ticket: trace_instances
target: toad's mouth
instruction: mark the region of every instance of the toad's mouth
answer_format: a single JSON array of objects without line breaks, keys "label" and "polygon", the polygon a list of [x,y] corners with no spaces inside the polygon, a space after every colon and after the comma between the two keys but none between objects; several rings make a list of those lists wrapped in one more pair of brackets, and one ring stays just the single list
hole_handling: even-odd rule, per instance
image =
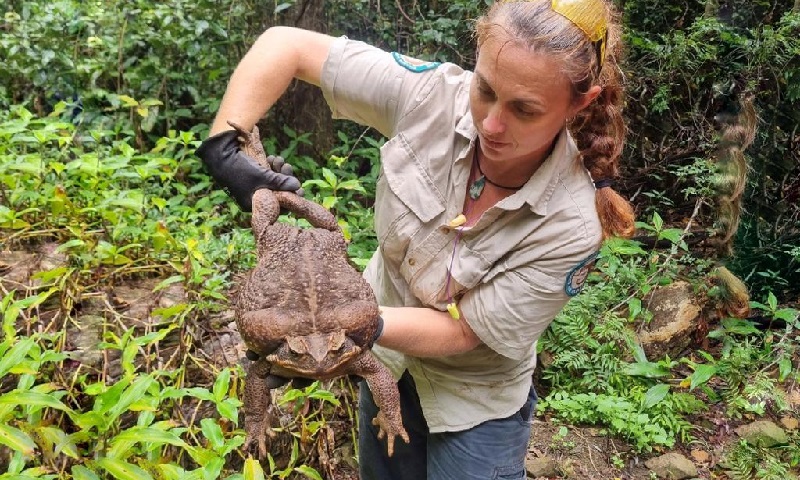
[{"label": "toad's mouth", "polygon": [[325,334],[312,334],[312,335],[288,338],[284,344],[266,358],[272,366],[271,373],[278,369],[297,376],[302,376],[321,379],[341,374],[342,370],[357,356],[361,353],[362,349],[356,345],[348,338],[341,339]]}]

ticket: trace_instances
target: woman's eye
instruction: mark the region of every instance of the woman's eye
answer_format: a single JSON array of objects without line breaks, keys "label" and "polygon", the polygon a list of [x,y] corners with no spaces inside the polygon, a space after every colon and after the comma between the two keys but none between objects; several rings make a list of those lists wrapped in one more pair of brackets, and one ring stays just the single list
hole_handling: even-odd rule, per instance
[{"label": "woman's eye", "polygon": [[479,94],[483,97],[486,98],[494,98],[494,94],[491,90],[484,87],[478,87]]},{"label": "woman's eye", "polygon": [[538,116],[541,113],[537,110],[531,110],[522,106],[518,106],[516,110],[518,116],[526,118],[530,118]]}]

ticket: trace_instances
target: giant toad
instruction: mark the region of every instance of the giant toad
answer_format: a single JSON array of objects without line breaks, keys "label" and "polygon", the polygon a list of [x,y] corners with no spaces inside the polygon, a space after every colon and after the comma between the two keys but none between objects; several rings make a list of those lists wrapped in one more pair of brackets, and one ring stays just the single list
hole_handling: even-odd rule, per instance
[{"label": "giant toad", "polygon": [[[244,448],[257,444],[261,458],[266,457],[266,436],[272,434],[270,427],[270,375],[292,378],[328,379],[347,374],[359,375],[367,381],[380,410],[373,422],[387,438],[389,456],[393,454],[394,438],[398,434],[408,443],[408,436],[402,424],[397,385],[387,368],[375,358],[369,349],[378,329],[379,308],[371,288],[348,260],[345,241],[334,216],[321,206],[293,193],[260,189],[253,194],[251,223],[257,246],[257,264],[241,287],[236,306],[237,325],[247,347],[259,357],[247,367],[244,397],[245,427],[247,438]],[[250,133],[231,123],[240,135],[241,148],[264,167],[270,168],[256,126]],[[303,228],[276,222],[282,207],[309,221],[313,228]]]}]

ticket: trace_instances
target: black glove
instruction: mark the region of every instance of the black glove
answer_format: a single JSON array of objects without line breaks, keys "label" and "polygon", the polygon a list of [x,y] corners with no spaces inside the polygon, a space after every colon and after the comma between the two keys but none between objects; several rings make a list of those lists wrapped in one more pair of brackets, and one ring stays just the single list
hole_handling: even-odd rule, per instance
[{"label": "black glove", "polygon": [[300,181],[293,176],[271,171],[259,165],[251,158],[241,151],[238,139],[238,133],[234,130],[228,130],[210,137],[203,141],[196,152],[206,166],[210,174],[220,186],[222,186],[244,211],[252,211],[252,196],[255,191],[261,188],[267,188],[271,190],[297,191],[300,187]]},{"label": "black glove", "polygon": [[[302,378],[298,377],[294,378],[288,378],[272,374],[268,374],[264,379],[268,389],[275,389],[287,384],[290,380],[292,383],[292,388],[301,389],[306,387],[313,383],[313,379]],[[247,348],[246,353],[247,360],[256,361],[260,358],[259,354]]]}]

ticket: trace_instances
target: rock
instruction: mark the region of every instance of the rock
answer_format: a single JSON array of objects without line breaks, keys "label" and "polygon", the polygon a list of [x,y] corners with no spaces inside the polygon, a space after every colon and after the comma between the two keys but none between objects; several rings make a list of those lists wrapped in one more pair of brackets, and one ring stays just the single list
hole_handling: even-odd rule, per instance
[{"label": "rock", "polygon": [[707,451],[699,449],[693,449],[690,453],[693,460],[698,463],[706,463],[710,460],[710,455]]},{"label": "rock", "polygon": [[75,348],[68,353],[72,359],[93,368],[101,368],[104,359],[103,350],[98,347],[102,339],[103,326],[105,322],[105,318],[97,315],[81,315],[77,320],[74,327],[67,328],[67,341]]},{"label": "rock", "polygon": [[748,443],[752,445],[768,448],[778,445],[788,443],[788,437],[785,431],[773,422],[768,420],[760,420],[739,427],[734,431]]},{"label": "rock", "polygon": [[671,480],[680,480],[697,477],[698,472],[696,466],[687,458],[681,454],[676,452],[671,452],[651,459],[645,462],[645,466],[655,473],[658,477]]},{"label": "rock", "polygon": [[541,457],[528,457],[525,462],[525,466],[528,478],[551,477],[555,477],[559,475],[558,466],[555,460],[546,456]]},{"label": "rock", "polygon": [[662,358],[666,354],[673,358],[677,357],[690,343],[697,324],[697,320],[701,312],[701,306],[697,304],[690,284],[679,281],[653,291],[646,301],[644,306],[653,314],[653,318],[643,325],[637,336],[648,358]]},{"label": "rock", "polygon": [[781,424],[786,430],[793,431],[798,428],[798,421],[795,417],[785,416],[780,419]]}]

